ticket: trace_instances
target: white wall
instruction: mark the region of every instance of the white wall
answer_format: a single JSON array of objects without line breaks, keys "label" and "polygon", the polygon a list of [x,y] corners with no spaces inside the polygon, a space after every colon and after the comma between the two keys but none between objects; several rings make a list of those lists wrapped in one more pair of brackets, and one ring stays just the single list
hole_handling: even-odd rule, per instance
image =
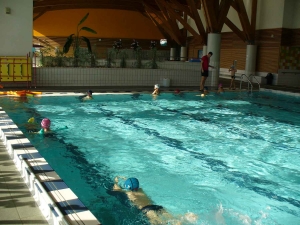
[{"label": "white wall", "polygon": [[[300,26],[300,1],[298,0],[294,0],[294,6],[293,4],[294,12],[293,23],[293,27],[291,28],[295,29],[298,28],[299,30]],[[289,1],[291,0],[287,0]]]},{"label": "white wall", "polygon": [[258,0],[257,7],[257,15],[256,28],[257,30],[261,29],[265,29],[280,28],[282,27],[284,11],[284,4],[285,0]]},{"label": "white wall", "polygon": [[284,14],[283,23],[283,28],[287,28],[292,29],[300,28],[300,1],[298,0],[285,0]]},{"label": "white wall", "polygon": [[[26,56],[26,54],[32,51],[32,44],[33,20],[33,0],[0,0],[0,31],[1,29],[0,40],[1,45],[0,52],[0,56]],[[11,10],[11,14],[6,14],[6,7],[9,7]]]}]

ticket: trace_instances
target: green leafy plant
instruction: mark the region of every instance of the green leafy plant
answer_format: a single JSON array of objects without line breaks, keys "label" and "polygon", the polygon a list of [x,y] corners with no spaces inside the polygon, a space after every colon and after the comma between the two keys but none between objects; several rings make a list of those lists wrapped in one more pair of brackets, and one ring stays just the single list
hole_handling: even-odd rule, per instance
[{"label": "green leafy plant", "polygon": [[132,48],[135,55],[136,61],[134,64],[134,67],[137,68],[142,68],[142,54],[141,52],[142,48],[140,47],[138,42],[134,39],[132,45],[131,43],[131,48]]},{"label": "green leafy plant", "polygon": [[78,62],[80,54],[80,47],[83,40],[86,44],[88,49],[88,51],[92,56],[92,51],[90,42],[88,38],[84,36],[79,36],[80,31],[84,30],[91,33],[97,34],[97,32],[90,28],[84,26],[80,28],[79,26],[88,18],[89,14],[88,12],[81,20],[77,26],[76,36],[75,34],[72,34],[68,37],[66,42],[63,48],[63,53],[68,53],[71,46],[73,47],[74,62],[74,66],[77,67],[78,67]]},{"label": "green leafy plant", "polygon": [[119,54],[121,59],[120,66],[122,68],[126,68],[126,59],[128,58],[128,54],[125,52],[127,51],[121,50]]},{"label": "green leafy plant", "polygon": [[64,66],[63,58],[64,56],[63,50],[62,52],[60,49],[56,48],[55,51],[55,57],[54,59],[56,66],[60,67]]},{"label": "green leafy plant", "polygon": [[157,52],[156,41],[151,41],[150,44],[150,46],[152,58],[150,62],[150,68],[155,69],[159,68],[158,67],[157,62],[156,64],[157,58]]}]

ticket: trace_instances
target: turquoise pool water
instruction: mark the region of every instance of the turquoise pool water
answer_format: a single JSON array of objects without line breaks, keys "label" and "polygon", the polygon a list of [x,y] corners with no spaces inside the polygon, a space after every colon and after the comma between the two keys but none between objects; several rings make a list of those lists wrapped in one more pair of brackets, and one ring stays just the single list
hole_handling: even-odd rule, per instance
[{"label": "turquoise pool water", "polygon": [[[154,203],[162,206],[175,217],[179,219],[188,212],[193,212],[199,217],[196,223],[181,222],[185,224],[213,225],[217,224],[240,225],[248,224],[263,225],[292,225],[300,224],[300,137],[300,98],[261,92],[250,95],[246,93],[226,93],[222,95],[212,94],[203,98],[193,93],[186,93],[181,96],[170,94],[163,94],[154,99],[149,94],[133,95],[96,95],[92,101],[80,102],[77,97],[49,97],[21,99],[17,98],[1,98],[1,105],[49,163],[82,201],[104,225],[121,224],[127,225],[136,224],[148,224],[147,218],[129,202],[125,196],[111,192],[114,177],[118,175],[128,177],[138,177],[141,186]],[[54,133],[43,138],[39,135],[28,133],[25,122],[33,116],[39,121],[46,116],[51,119]],[[60,128],[68,126],[66,130]]]}]

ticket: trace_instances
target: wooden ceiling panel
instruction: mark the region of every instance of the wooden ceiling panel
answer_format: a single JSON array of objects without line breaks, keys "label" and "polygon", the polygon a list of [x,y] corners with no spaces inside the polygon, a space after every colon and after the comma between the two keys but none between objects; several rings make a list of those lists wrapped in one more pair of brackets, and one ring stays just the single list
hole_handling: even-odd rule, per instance
[{"label": "wooden ceiling panel", "polygon": [[[143,1],[139,0],[33,0],[33,3],[34,13],[39,13],[47,9],[47,11],[60,10],[70,9],[87,8],[92,8],[97,9],[95,8],[106,9],[115,9],[124,10],[137,11],[144,12],[144,5]],[[157,9],[159,8],[155,5],[155,1],[149,0],[144,0],[144,2],[146,2],[150,5]]]}]

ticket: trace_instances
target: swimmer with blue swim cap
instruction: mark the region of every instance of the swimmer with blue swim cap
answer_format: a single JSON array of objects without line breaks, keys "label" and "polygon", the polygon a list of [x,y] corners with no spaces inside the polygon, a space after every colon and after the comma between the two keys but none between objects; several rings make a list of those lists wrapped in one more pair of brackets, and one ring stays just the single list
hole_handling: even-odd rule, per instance
[{"label": "swimmer with blue swim cap", "polygon": [[139,186],[139,180],[136,178],[127,178],[118,176],[113,180],[115,181],[113,189],[115,191],[124,191],[131,202],[147,216],[151,224],[171,224],[178,225],[185,224],[188,222],[194,224],[198,221],[198,216],[193,213],[187,213],[183,216],[174,218],[174,216],[167,212],[163,207],[159,205],[155,205],[152,201]]}]

